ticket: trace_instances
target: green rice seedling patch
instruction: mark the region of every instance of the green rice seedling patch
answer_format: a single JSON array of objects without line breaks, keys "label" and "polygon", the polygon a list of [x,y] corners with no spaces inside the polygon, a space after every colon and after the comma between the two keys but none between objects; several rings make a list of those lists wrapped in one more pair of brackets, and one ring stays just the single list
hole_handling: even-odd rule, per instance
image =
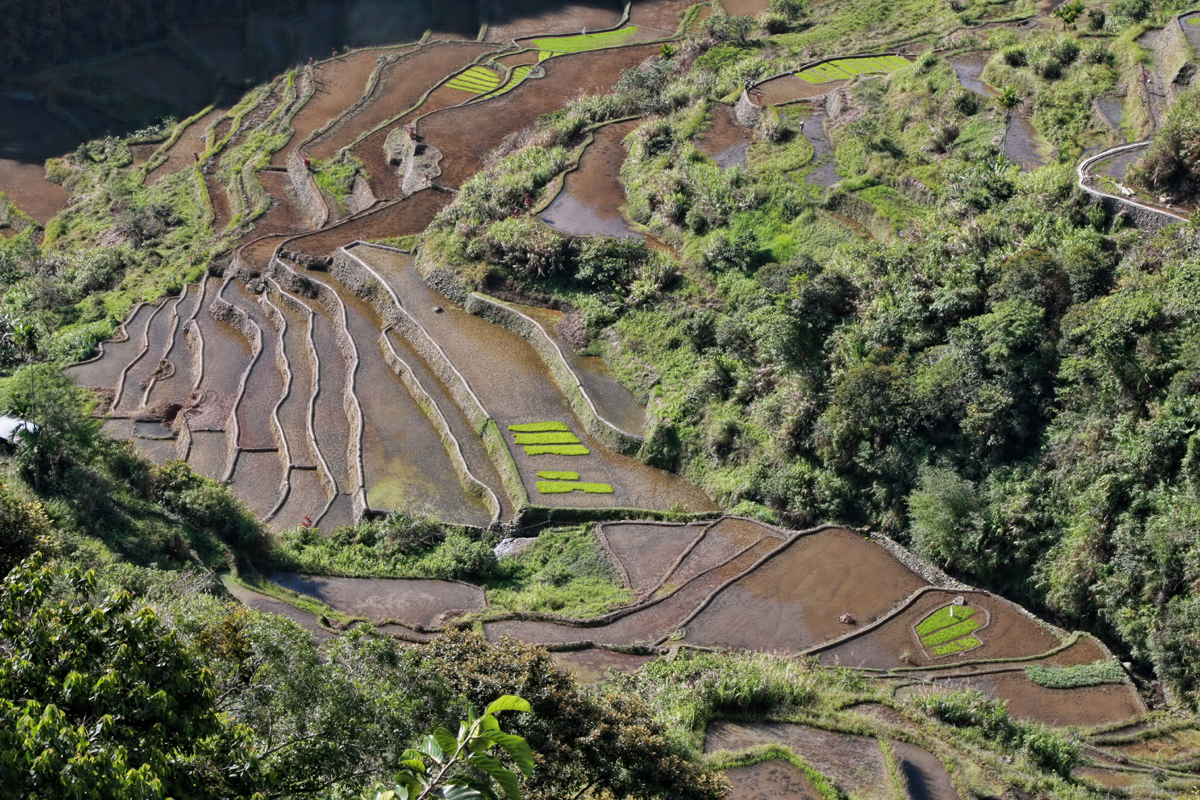
[{"label": "green rice seedling patch", "polygon": [[532,45],[539,49],[539,61],[561,54],[582,52],[621,45],[627,42],[639,29],[635,26],[590,34],[583,34],[571,36],[534,39]]},{"label": "green rice seedling patch", "polygon": [[544,494],[567,493],[575,491],[597,494],[610,494],[614,492],[612,486],[607,484],[571,481],[536,481],[539,492]]},{"label": "green rice seedling patch", "polygon": [[1101,660],[1092,663],[1065,667],[1052,667],[1033,665],[1026,667],[1026,675],[1034,684],[1051,689],[1069,689],[1123,682],[1125,676],[1121,665],[1113,660]]},{"label": "green rice seedling patch", "polygon": [[969,619],[924,636],[922,640],[926,646],[940,645],[968,635],[981,627],[977,621]]},{"label": "green rice seedling patch", "polygon": [[493,70],[482,66],[473,66],[446,83],[449,88],[476,93],[485,93],[494,89],[501,84],[501,76]]},{"label": "green rice seedling patch", "polygon": [[509,80],[502,86],[489,94],[485,95],[485,99],[499,96],[511,90],[521,83],[529,74],[533,69],[532,65],[521,65],[512,70]]},{"label": "green rice seedling patch", "polygon": [[839,59],[812,67],[796,74],[801,79],[809,83],[815,84],[848,79],[861,74],[889,73],[908,65],[908,61],[898,56]]},{"label": "green rice seedling patch", "polygon": [[590,454],[590,450],[585,446],[581,444],[553,444],[551,445],[531,445],[525,447],[525,452],[527,456],[548,455],[581,456]]},{"label": "green rice seedling patch", "polygon": [[544,422],[508,425],[508,429],[515,433],[539,432],[552,431],[569,431],[570,429],[568,425],[562,422],[552,421]]},{"label": "green rice seedling patch", "polygon": [[1189,27],[1200,28],[1200,15],[1195,15],[1185,19],[1184,24]]},{"label": "green rice seedling patch", "polygon": [[548,480],[569,481],[576,481],[580,479],[580,474],[568,471],[557,471],[549,470],[547,471],[541,471],[537,472],[537,477]]},{"label": "green rice seedling patch", "polygon": [[939,657],[968,651],[977,647],[982,646],[982,641],[974,636],[968,636],[935,647],[931,650],[935,657]]},{"label": "green rice seedling patch", "polygon": [[933,658],[960,653],[981,646],[983,643],[974,633],[987,625],[987,616],[978,614],[978,610],[970,606],[950,604],[937,609],[913,627],[922,645]]},{"label": "green rice seedling patch", "polygon": [[964,619],[974,615],[976,610],[968,606],[946,606],[937,610],[928,616],[916,626],[917,633],[922,636],[955,624]]},{"label": "green rice seedling patch", "polygon": [[576,444],[580,442],[577,436],[568,431],[566,432],[524,433],[518,433],[514,436],[516,444],[521,445],[556,444]]}]

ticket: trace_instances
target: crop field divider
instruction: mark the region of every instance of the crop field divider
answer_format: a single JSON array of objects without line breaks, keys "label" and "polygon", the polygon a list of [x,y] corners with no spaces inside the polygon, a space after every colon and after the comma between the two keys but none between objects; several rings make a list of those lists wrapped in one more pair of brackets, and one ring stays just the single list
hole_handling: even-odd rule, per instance
[{"label": "crop field divider", "polygon": [[142,345],[138,353],[125,365],[120,374],[114,389],[114,394],[110,406],[110,410],[115,411],[119,405],[124,391],[129,372],[146,356],[150,349],[149,336],[150,327],[156,317],[168,304],[164,301],[156,306],[147,319],[142,332]]},{"label": "crop field divider", "polygon": [[225,287],[231,279],[227,279],[209,307],[209,313],[215,320],[227,324],[245,338],[251,349],[250,361],[242,373],[226,430],[227,448],[226,470],[222,479],[227,482],[231,480],[236,466],[237,455],[240,451],[240,424],[238,418],[238,411],[244,399],[248,379],[262,352],[262,330],[249,316],[245,311],[231,304],[222,297]]},{"label": "crop field divider", "polygon": [[176,440],[176,454],[178,460],[187,461],[190,452],[192,441],[192,436],[190,427],[185,416],[181,415],[181,418],[178,424],[178,430]]},{"label": "crop field divider", "polygon": [[178,123],[173,130],[171,134],[139,168],[143,181],[152,171],[167,161],[166,153],[178,140],[187,128],[215,109],[215,105],[209,105],[196,114]]},{"label": "crop field divider", "polygon": [[[570,618],[547,612],[507,612],[486,618],[485,622],[514,621],[535,621],[550,622],[570,627],[583,629],[601,627],[637,612],[653,607],[670,599],[688,586],[705,576],[724,567],[758,545],[760,539],[705,569],[667,594],[642,598],[606,614],[586,619]],[[802,531],[785,532],[756,520],[748,520],[771,529],[763,538],[774,538],[780,541],[780,545],[756,561],[747,569],[730,578],[723,580],[697,607],[680,626],[682,626],[709,604],[714,597],[734,582],[755,569],[767,560],[788,547],[794,540],[832,529],[843,530],[843,525],[827,524]],[[552,643],[548,646],[612,646],[577,642]],[[705,530],[726,519],[745,520],[749,518],[730,515],[724,515],[712,521]],[[664,637],[649,647],[658,647],[670,637]]]},{"label": "crop field divider", "polygon": [[[97,344],[98,353],[94,356],[68,365],[67,369],[94,363],[100,361],[105,355],[105,343],[115,344],[126,342],[131,338],[127,327],[127,321],[133,318],[140,309],[149,303],[143,301],[135,305],[128,313],[125,319],[118,324],[116,334],[108,339]],[[116,394],[110,404],[109,409],[114,408],[116,403]]]},{"label": "crop field divider", "polygon": [[[497,45],[497,50],[483,53],[478,56],[469,64],[457,71],[444,77],[426,91],[413,105],[360,135],[344,147],[344,151],[350,150],[370,136],[395,124],[401,119],[419,109],[433,93],[459,74],[474,66],[480,65],[485,57],[494,57],[499,53],[504,53],[505,45]],[[477,42],[453,42],[439,41],[428,45],[433,46],[451,47],[457,45],[479,46]],[[422,115],[412,120],[414,124],[420,119],[428,115]]]},{"label": "crop field divider", "polygon": [[[188,289],[185,285],[179,296],[170,301],[171,309],[169,317],[169,325],[171,332],[162,350],[159,360],[160,364],[165,361],[167,355],[174,344],[179,323],[179,317],[178,310],[181,303],[186,299]],[[138,409],[144,409],[147,405],[150,392],[157,380],[156,372],[152,372],[147,380],[138,404]],[[114,408],[117,399],[114,397]]]},{"label": "crop field divider", "polygon": [[268,291],[274,293],[274,298],[279,305],[291,308],[293,312],[306,319],[306,346],[313,372],[313,383],[309,398],[306,419],[306,431],[317,464],[321,484],[327,495],[326,511],[338,493],[338,488],[329,467],[316,443],[315,426],[316,403],[320,390],[320,362],[313,338],[313,320],[314,312],[306,305],[285,292],[276,281],[268,277],[266,281]]},{"label": "crop field divider", "polygon": [[271,411],[273,427],[272,432],[282,457],[284,467],[277,504],[264,516],[264,521],[270,521],[284,505],[290,492],[290,479],[291,471],[295,466],[285,432],[279,416],[279,409],[290,396],[293,378],[286,350],[284,337],[288,329],[287,319],[282,312],[265,293],[259,297],[259,302],[267,318],[275,329],[279,338],[277,363],[283,382],[279,398]]},{"label": "crop field divider", "polygon": [[306,280],[276,256],[271,261],[277,279],[290,277],[296,282],[300,282],[314,289],[317,302],[329,313],[332,320],[338,345],[346,366],[346,381],[343,397],[343,405],[350,427],[350,435],[347,458],[353,492],[345,492],[352,497],[355,519],[361,518],[367,509],[363,455],[364,417],[355,384],[359,361],[357,347],[349,332],[345,305],[333,290],[319,282]]},{"label": "crop field divider", "polygon": [[385,361],[392,370],[402,381],[412,397],[437,432],[454,470],[465,492],[481,500],[488,508],[493,526],[499,522],[502,508],[499,499],[491,489],[476,478],[465,461],[459,440],[454,436],[444,415],[415,374],[410,366],[395,349],[386,334],[391,326],[385,326],[380,335],[378,342]]},{"label": "crop field divider", "polygon": [[[623,562],[616,554],[612,548],[607,536],[604,531],[608,523],[600,523],[595,526],[594,537],[602,550],[618,572],[623,585],[632,590],[632,584],[628,571]],[[622,524],[634,524],[659,526],[664,525],[679,527],[687,527],[692,523],[666,523],[639,521],[630,521]],[[695,542],[711,525],[704,527],[689,546],[694,546]],[[670,567],[665,573],[669,575],[678,562]],[[651,596],[654,591],[647,591],[644,595]],[[657,585],[661,586],[661,582]]]},{"label": "crop field divider", "polygon": [[624,430],[604,417],[600,412],[558,345],[537,321],[503,303],[474,291],[469,297],[468,311],[512,330],[530,343],[543,359],[558,387],[590,434],[618,452],[628,455],[636,453],[645,438]]},{"label": "crop field divider", "polygon": [[338,249],[334,259],[335,277],[341,275],[345,284],[353,290],[354,286],[368,280],[381,286],[392,300],[392,308],[382,308],[373,304],[383,321],[399,333],[426,363],[432,372],[445,386],[471,426],[480,436],[516,512],[529,505],[529,497],[498,425],[487,411],[464,377],[429,333],[403,306],[399,298],[374,270],[350,251],[356,242]]}]

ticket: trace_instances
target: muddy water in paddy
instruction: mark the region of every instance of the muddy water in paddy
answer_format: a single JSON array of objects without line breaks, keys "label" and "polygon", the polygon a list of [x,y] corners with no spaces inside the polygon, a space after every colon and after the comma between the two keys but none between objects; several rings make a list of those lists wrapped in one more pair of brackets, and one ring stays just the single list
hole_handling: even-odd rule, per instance
[{"label": "muddy water in paddy", "polygon": [[723,169],[734,165],[745,166],[747,152],[752,142],[748,129],[737,124],[734,118],[732,106],[716,105],[711,114],[711,128],[697,140],[697,145],[701,151],[710,156]]},{"label": "muddy water in paddy", "polygon": [[[251,362],[250,344],[239,330],[213,318],[209,308],[203,308],[195,320],[203,339],[203,372],[200,383],[200,389],[233,399],[238,391],[242,378]],[[224,428],[225,420],[213,421],[220,429]],[[221,296],[231,292],[226,286]]]},{"label": "muddy water in paddy", "polygon": [[370,98],[358,111],[335,125],[304,151],[311,157],[322,159],[330,157],[372,129],[401,115],[418,102],[424,94],[449,75],[467,66],[480,56],[496,49],[495,45],[462,43],[456,44],[434,43],[399,58],[385,67]]},{"label": "muddy water in paddy", "polygon": [[579,355],[559,334],[557,328],[564,318],[563,312],[513,303],[509,305],[537,321],[558,346],[567,362],[592,400],[601,416],[624,431],[640,436],[644,435],[645,409],[618,380],[603,358]]},{"label": "muddy water in paddy", "polygon": [[609,671],[627,673],[633,672],[652,659],[652,656],[633,655],[593,648],[582,650],[550,653],[559,669],[572,674],[578,682],[589,684],[595,684],[604,680]]},{"label": "muddy water in paddy", "polygon": [[190,124],[176,141],[167,151],[167,160],[151,172],[146,179],[146,185],[152,185],[168,175],[179,172],[194,163],[194,154],[202,153],[210,143],[204,140],[208,128],[218,119],[227,113],[229,107],[219,106]]},{"label": "muddy water in paddy", "polygon": [[618,174],[627,154],[623,142],[624,137],[637,126],[636,120],[605,126],[596,132],[594,141],[585,150],[578,169],[567,174],[561,191],[539,217],[552,227],[565,233],[584,236],[599,235],[626,238],[639,236],[622,216],[619,209],[626,203],[626,195]]},{"label": "muddy water in paddy", "polygon": [[547,75],[542,79],[528,80],[507,93],[477,104],[444,110],[423,119],[418,124],[418,132],[445,154],[439,184],[456,188],[480,170],[485,156],[507,136],[534,123],[540,115],[560,109],[580,94],[595,94],[607,91],[617,82],[623,70],[657,54],[658,45],[637,45],[627,47],[558,56],[541,63]]},{"label": "muddy water in paddy", "polygon": [[327,509],[321,514],[320,518],[316,520],[321,530],[327,533],[335,531],[339,527],[354,524],[356,520],[354,515],[353,504],[353,499],[347,494],[340,493],[334,496]]},{"label": "muddy water in paddy", "polygon": [[[283,530],[303,525],[306,516],[311,522],[315,522],[327,505],[328,499],[320,482],[319,473],[314,469],[293,469],[289,471],[288,478],[290,485],[289,494],[282,508],[270,522],[274,530]],[[328,528],[323,533],[332,533],[334,528]]]},{"label": "muddy water in paddy", "polygon": [[433,626],[447,611],[482,610],[486,604],[483,590],[478,587],[448,581],[419,579],[375,579],[319,577],[285,573],[272,576],[273,583],[320,600],[336,610],[350,615],[366,617],[375,623],[393,619],[410,625]]},{"label": "muddy water in paddy", "polygon": [[838,80],[815,84],[811,83],[793,75],[784,75],[756,84],[754,88],[762,94],[761,105],[780,105],[806,99],[822,97],[848,84],[848,80]]},{"label": "muddy water in paddy", "polygon": [[[355,240],[371,240],[419,233],[425,230],[438,211],[452,200],[453,195],[445,192],[425,190],[416,193],[408,198],[377,209],[363,216],[314,233],[295,237],[287,240],[288,249],[315,255],[326,255]],[[271,250],[281,239],[276,239],[260,246],[268,255],[260,263],[266,264]],[[390,184],[394,186],[398,183],[393,177]]]},{"label": "muddy water in paddy", "polygon": [[1146,149],[1136,149],[1118,154],[1097,164],[1094,170],[1096,174],[1108,177],[1120,182],[1124,180],[1130,166],[1143,157],[1146,153]]},{"label": "muddy water in paddy", "polygon": [[613,555],[619,562],[628,576],[629,588],[638,593],[648,592],[654,589],[664,580],[667,572],[700,534],[705,526],[698,524],[681,525],[659,524],[617,523],[601,525],[601,534],[607,542]]},{"label": "muddy water in paddy", "polygon": [[757,16],[768,10],[768,0],[721,0],[721,5],[730,16]]},{"label": "muddy water in paddy", "polygon": [[291,153],[314,132],[354,105],[363,95],[370,76],[378,64],[378,59],[397,53],[411,52],[411,47],[400,50],[373,50],[351,53],[314,66],[314,93],[290,122],[295,132],[286,146],[272,155],[271,164],[275,166],[285,166]]},{"label": "muddy water in paddy", "polygon": [[[836,637],[878,618],[926,583],[905,567],[883,548],[847,530],[834,529],[798,537],[767,562],[723,590],[688,626],[687,641],[698,645],[796,652]],[[844,613],[856,620],[853,626],[838,621]]]},{"label": "muddy water in paddy", "polygon": [[244,451],[239,453],[233,474],[231,487],[234,492],[249,508],[257,517],[262,518],[276,506],[280,497],[280,488],[284,472],[281,454],[276,451],[262,452],[250,452]]},{"label": "muddy water in paddy", "polygon": [[194,471],[207,477],[219,480],[224,478],[227,462],[227,438],[224,431],[201,430],[192,432],[191,446],[188,455],[187,460]]},{"label": "muddy water in paddy", "polygon": [[[1118,132],[1122,131],[1121,125],[1123,117],[1123,98],[1112,96],[1098,98],[1097,102],[1103,115],[1107,120]],[[1126,138],[1122,132],[1119,136],[1119,141],[1125,141]]]},{"label": "muddy water in paddy", "polygon": [[309,230],[312,226],[307,215],[298,201],[286,172],[262,170],[255,174],[257,178],[272,198],[272,204],[265,213],[253,222],[254,227],[253,236],[285,232],[300,232]]},{"label": "muddy water in paddy", "polygon": [[743,520],[725,519],[703,530],[703,534],[695,545],[665,579],[665,585],[675,587],[680,586],[707,571],[725,563],[749,547],[766,540],[772,549],[782,544],[782,540],[773,536],[769,528]]},{"label": "muddy water in paddy", "polygon": [[225,299],[244,311],[262,332],[262,349],[251,370],[245,386],[245,393],[236,409],[239,426],[238,447],[256,449],[278,447],[272,412],[282,393],[283,378],[279,368],[279,335],[264,314],[256,296],[251,294],[240,281],[234,281],[226,288]]},{"label": "muddy water in paddy", "polygon": [[694,4],[692,0],[634,0],[631,7],[629,23],[640,28],[648,28],[653,29],[663,36],[669,36],[675,33],[680,27],[682,23],[682,16],[690,6]]},{"label": "muddy water in paddy", "polygon": [[296,608],[290,604],[245,588],[227,579],[223,579],[224,588],[232,595],[246,606],[262,611],[278,614],[289,618],[296,622],[315,636],[318,641],[323,641],[332,637],[333,633],[320,627],[315,616]]},{"label": "muddy water in paddy", "polygon": [[[178,458],[178,452],[176,443],[174,439],[147,439],[134,436],[132,441],[141,454],[156,464],[163,465],[169,460],[174,460]],[[114,438],[130,438],[125,435]]]},{"label": "muddy water in paddy", "polygon": [[[1052,150],[1051,145],[1039,134],[1025,115],[1019,112],[1011,112],[1004,136],[1002,148],[1006,157],[1020,165],[1023,170],[1032,170],[1046,164],[1046,154]],[[958,76],[960,84],[971,91],[990,98],[996,94],[993,88],[982,82],[981,74],[988,60],[988,54],[975,53],[948,59]]]},{"label": "muddy water in paddy", "polygon": [[[502,430],[532,501],[536,504],[575,507],[632,507],[663,510],[678,504],[694,510],[715,510],[714,504],[700,490],[674,474],[650,468],[633,459],[613,452],[589,437],[551,377],[545,363],[529,343],[510,330],[470,314],[428,287],[411,264],[404,265],[375,259],[377,271],[399,297],[403,306],[442,348]],[[589,456],[526,455],[524,448],[516,446],[509,424],[548,421],[565,421],[591,451]],[[536,472],[543,470],[579,472],[583,481],[606,483],[615,489],[613,494],[539,494],[536,485]],[[442,313],[434,312],[434,307],[445,309]]]},{"label": "muddy water in paddy", "polygon": [[175,298],[165,302],[151,319],[146,333],[147,351],[130,369],[126,375],[122,396],[114,399],[114,406],[118,412],[134,412],[141,407],[144,394],[154,372],[158,369],[160,360],[173,329],[174,315],[182,298]]},{"label": "muddy water in paddy", "polygon": [[961,800],[944,766],[933,754],[921,747],[905,742],[895,741],[892,745],[900,764],[900,770],[907,786],[909,797],[913,800]]},{"label": "muddy water in paddy", "polygon": [[810,763],[817,770],[830,777],[845,791],[862,798],[890,798],[885,762],[878,744],[873,738],[827,731],[800,725],[764,723],[742,723],[719,721],[708,726],[704,747],[705,754],[725,750],[734,752],[765,744],[775,744],[787,747]]},{"label": "muddy water in paddy", "polygon": [[350,436],[350,427],[346,414],[344,402],[347,369],[338,347],[334,327],[323,308],[315,303],[310,306],[315,310],[312,335],[317,357],[316,379],[319,388],[314,411],[315,444],[331,473],[336,486],[343,491],[351,491],[348,469],[348,451]]},{"label": "muddy water in paddy", "polygon": [[524,36],[566,34],[607,29],[620,24],[623,10],[622,3],[611,0],[597,0],[567,4],[542,0],[507,0],[503,3],[491,3],[486,40],[490,42],[507,42]]},{"label": "muddy water in paddy", "polygon": [[306,278],[329,285],[345,303],[349,333],[357,345],[359,362],[354,382],[354,389],[362,406],[364,423],[363,446],[364,481],[367,488],[369,507],[382,510],[407,510],[427,513],[449,523],[487,526],[491,517],[480,502],[466,494],[435,431],[427,418],[385,361],[377,343],[381,326],[375,312],[342,284],[322,273],[308,271]]},{"label": "muddy water in paddy", "polygon": [[315,467],[316,459],[309,433],[309,402],[313,387],[313,365],[308,345],[308,318],[292,312],[287,305],[276,304],[288,325],[281,340],[291,378],[291,383],[288,395],[279,406],[278,414],[289,448],[293,465]]},{"label": "muddy water in paddy", "polygon": [[[1038,685],[1029,680],[1022,670],[997,674],[973,676],[969,678],[943,680],[936,682],[939,690],[949,687],[957,688],[968,687],[978,689],[991,698],[1006,701],[1010,712],[1017,717],[1062,727],[1074,725],[1088,727],[1127,720],[1145,713],[1145,708],[1135,691],[1124,684],[1110,684],[1072,689],[1049,689]],[[924,687],[905,687],[898,691],[897,698],[903,698],[910,694],[933,691]]]},{"label": "muddy water in paddy", "polygon": [[792,763],[781,761],[772,761],[749,766],[726,770],[725,775],[731,786],[729,800],[820,800],[821,795],[814,790],[805,777]]},{"label": "muddy water in paddy", "polygon": [[114,390],[122,372],[139,353],[142,346],[142,338],[149,322],[156,309],[154,305],[146,304],[139,307],[127,321],[124,326],[128,338],[121,340],[110,340],[103,343],[103,357],[68,367],[63,371],[76,380],[81,386]]},{"label": "muddy water in paddy", "polygon": [[[205,284],[191,284],[186,287],[185,294],[176,309],[176,324],[174,330],[174,338],[169,347],[159,358],[170,363],[173,371],[168,377],[156,379],[151,388],[147,400],[147,406],[155,407],[169,403],[182,403],[191,392],[194,381],[194,362],[186,331],[190,318],[196,311],[202,300]],[[220,283],[211,283],[214,288]]]},{"label": "muddy water in paddy", "polygon": [[[984,643],[964,657],[969,659],[1018,658],[1035,657],[1059,646],[1061,642],[1055,635],[1003,599],[982,593],[935,590],[925,593],[903,612],[868,633],[850,639],[822,652],[820,658],[822,663],[889,669],[907,664],[916,666],[945,663],[954,660],[954,656],[932,659],[926,655],[913,629],[925,616],[961,595],[973,606],[988,611],[988,626],[975,634]],[[902,662],[899,657],[906,653],[910,661]]]},{"label": "muddy water in paddy", "polygon": [[1110,747],[1128,758],[1144,761],[1167,764],[1174,761],[1194,759],[1200,751],[1200,730],[1180,730],[1165,733],[1155,738],[1135,742],[1130,744]]},{"label": "muddy water in paddy", "polygon": [[806,183],[810,185],[825,187],[833,186],[839,179],[832,146],[825,132],[826,115],[822,112],[815,112],[803,122],[803,133],[808,138],[814,149],[813,163],[814,167],[806,177]]}]

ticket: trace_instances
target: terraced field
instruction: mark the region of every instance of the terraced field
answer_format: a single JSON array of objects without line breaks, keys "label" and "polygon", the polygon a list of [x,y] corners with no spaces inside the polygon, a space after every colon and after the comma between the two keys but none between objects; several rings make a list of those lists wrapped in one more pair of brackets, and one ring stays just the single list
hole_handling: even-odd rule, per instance
[{"label": "terraced field", "polygon": [[[180,457],[204,474],[224,482],[275,531],[312,525],[327,534],[376,512],[411,510],[457,525],[515,535],[524,521],[574,512],[587,519],[677,515],[688,522],[604,522],[593,535],[633,600],[591,620],[497,611],[483,588],[460,583],[280,575],[261,594],[230,581],[230,590],[248,605],[287,614],[320,637],[331,635],[327,624],[281,600],[290,590],[405,641],[423,642],[452,621],[478,623],[491,641],[510,636],[553,648],[560,663],[588,680],[635,668],[672,648],[744,650],[814,658],[820,664],[889,682],[897,702],[868,713],[901,715],[905,698],[945,687],[972,687],[1001,700],[1020,718],[1085,728],[1093,751],[1079,778],[1111,786],[1151,779],[1155,770],[1194,771],[1199,743],[1174,730],[1117,734],[1118,724],[1147,712],[1130,679],[1061,689],[1038,684],[1029,666],[1055,670],[1112,661],[1098,641],[1050,627],[1003,598],[958,584],[880,539],[834,526],[792,532],[740,517],[712,518],[720,508],[691,482],[633,459],[646,435],[646,411],[601,359],[577,354],[561,333],[564,313],[478,294],[419,271],[413,254],[377,241],[421,232],[503,140],[578,96],[609,91],[624,71],[657,54],[659,39],[675,35],[687,1],[637,2],[626,15],[602,3],[523,17],[518,3],[477,42],[439,40],[353,52],[313,64],[249,101],[201,113],[139,166],[147,184],[192,169],[210,198],[212,229],[226,234],[229,250],[197,285],[133,310],[119,334],[67,373],[105,398],[106,428],[159,462]],[[886,796],[888,769],[902,772],[910,797],[962,797],[962,756],[910,742],[797,724],[718,721],[705,732],[705,751],[731,757],[770,744],[828,775],[838,792],[860,797]],[[632,235],[617,211],[625,199],[617,175],[633,120],[601,128],[544,220],[575,235]],[[753,104],[782,104],[821,96],[859,75],[888,73],[909,62],[888,54],[827,60],[752,86]],[[734,797],[828,797],[788,761],[731,767]],[[745,163],[751,137],[727,106],[718,106],[701,149],[723,167]],[[399,131],[441,154],[438,173],[410,192],[385,144]],[[823,186],[837,180],[819,113],[804,125],[821,164],[806,180]],[[363,166],[352,186],[332,192],[320,169],[356,160]],[[268,158],[250,158],[237,147],[256,138],[275,142]],[[582,227],[562,223],[569,200],[585,206]],[[732,3],[742,13],[759,13],[765,2]]]}]

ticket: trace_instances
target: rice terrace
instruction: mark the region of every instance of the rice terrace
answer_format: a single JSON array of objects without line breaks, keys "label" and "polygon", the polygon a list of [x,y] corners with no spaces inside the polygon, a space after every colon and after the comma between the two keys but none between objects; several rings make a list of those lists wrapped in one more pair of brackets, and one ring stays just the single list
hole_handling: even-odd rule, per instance
[{"label": "rice terrace", "polygon": [[[246,796],[255,779],[266,796],[386,797],[414,761],[485,752],[414,737],[513,694],[533,705],[498,717],[532,746],[531,772],[497,727],[503,758],[436,774],[496,782],[508,797],[888,798],[1200,798],[1200,572],[1194,284],[1200,259],[1200,9],[1182,0],[901,0],[887,7],[859,0],[530,0],[470,3],[278,0],[256,8],[234,1],[191,19],[167,9],[142,27],[44,46],[14,27],[0,52],[14,70],[0,97],[0,416],[14,427],[0,450],[0,529],[14,541],[8,586],[74,561],[92,577],[60,575],[44,595],[83,598],[114,615],[142,606],[203,671],[213,730],[236,722],[254,764],[233,778],[235,756],[190,754],[227,782],[212,795],[203,769],[153,796]],[[30,603],[3,592],[5,650],[37,624]],[[108,735],[83,710],[70,735]]]}]

